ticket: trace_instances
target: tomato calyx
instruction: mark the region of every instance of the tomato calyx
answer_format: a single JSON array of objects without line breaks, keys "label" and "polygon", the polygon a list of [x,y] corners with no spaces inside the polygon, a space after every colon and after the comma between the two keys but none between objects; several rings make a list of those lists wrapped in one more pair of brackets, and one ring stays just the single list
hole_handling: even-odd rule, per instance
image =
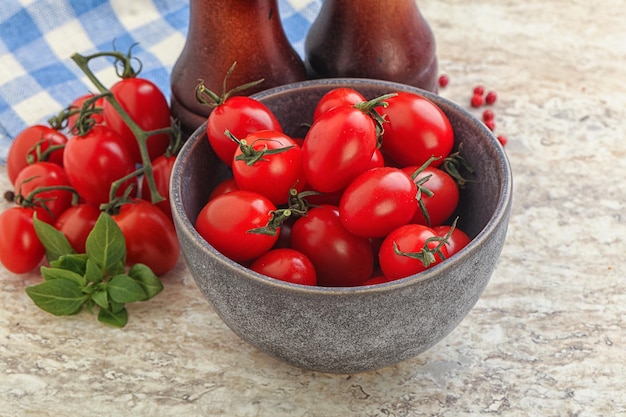
[{"label": "tomato calyx", "polygon": [[97,105],[99,101],[112,94],[109,92],[98,94],[84,100],[80,107],[73,105],[68,106],[56,115],[48,119],[48,124],[53,128],[59,130],[67,128],[72,117],[77,116],[74,124],[71,128],[70,133],[76,136],[83,136],[97,123],[93,116],[102,114],[103,108]]},{"label": "tomato calyx", "polygon": [[430,216],[423,200],[423,195],[431,197],[435,194],[430,190],[423,185],[432,177],[432,174],[423,177],[416,181],[415,180],[419,174],[425,170],[431,163],[439,158],[434,157],[430,157],[427,161],[411,174],[411,177],[414,181],[417,188],[416,200],[417,200],[419,207],[427,222],[427,226],[431,226]]},{"label": "tomato calyx", "polygon": [[270,236],[275,236],[279,232],[280,228],[285,221],[292,217],[293,212],[289,208],[276,210],[271,212],[271,216],[268,222],[265,226],[248,230],[248,233],[259,234],[264,234]]},{"label": "tomato calyx", "polygon": [[50,155],[54,152],[63,149],[65,146],[65,144],[53,145],[49,145],[44,149],[43,145],[49,143],[43,138],[36,143],[30,148],[26,156],[27,163],[32,164],[38,161],[44,162],[49,160]]},{"label": "tomato calyx", "polygon": [[472,182],[472,180],[465,178],[461,172],[462,171],[467,171],[467,173],[471,174],[475,173],[473,167],[461,156],[462,144],[459,144],[458,150],[452,153],[445,158],[442,163],[442,169],[452,177],[457,183],[460,188],[463,188],[467,182]]},{"label": "tomato calyx", "polygon": [[36,176],[25,179],[22,183],[16,193],[10,192],[6,192],[4,195],[6,199],[13,202],[17,205],[26,208],[42,208],[54,218],[53,212],[48,207],[47,203],[54,200],[54,198],[42,198],[38,197],[39,194],[52,191],[68,191],[72,193],[72,205],[78,204],[79,196],[75,189],[71,186],[61,185],[43,186],[37,187],[31,191],[27,195],[23,195],[21,188],[21,185],[34,180],[39,177]]},{"label": "tomato calyx", "polygon": [[306,196],[320,194],[314,191],[299,192],[293,188],[289,190],[289,199],[287,208],[272,211],[271,217],[266,225],[262,227],[249,230],[248,233],[265,234],[271,236],[275,236],[278,232],[283,223],[292,218],[298,218],[306,215],[311,206],[305,199]]},{"label": "tomato calyx", "polygon": [[253,148],[257,140],[272,140],[270,139],[258,138],[250,144],[247,143],[246,139],[237,139],[229,130],[225,130],[225,135],[238,144],[242,152],[241,154],[235,157],[235,161],[244,161],[249,167],[260,161],[269,161],[263,156],[268,155],[279,154],[287,151],[293,148],[293,145],[274,149],[269,149],[267,145],[263,146],[263,148],[258,150]]},{"label": "tomato calyx", "polygon": [[386,108],[388,105],[387,99],[397,96],[397,93],[390,93],[375,98],[368,101],[364,101],[356,104],[353,107],[363,112],[372,118],[375,124],[378,141],[378,146],[380,147],[384,130],[384,125],[387,121],[384,115],[374,110],[378,107]]},{"label": "tomato calyx", "polygon": [[[396,242],[393,242],[393,246],[395,254],[408,257],[412,259],[420,260],[425,268],[428,267],[437,261],[437,255],[441,261],[446,260],[446,256],[441,249],[448,243],[451,236],[456,227],[457,217],[452,224],[448,233],[444,236],[434,236],[425,240],[421,250],[414,252],[405,252],[400,250]],[[430,248],[429,244],[433,242],[439,243],[434,248]]]},{"label": "tomato calyx", "polygon": [[228,70],[223,80],[221,96],[205,87],[204,80],[200,80],[195,90],[196,99],[200,103],[209,107],[217,107],[225,102],[230,97],[240,92],[258,85],[264,81],[264,79],[249,82],[236,87],[230,90],[227,90],[227,81],[234,71],[237,64],[236,60]]}]

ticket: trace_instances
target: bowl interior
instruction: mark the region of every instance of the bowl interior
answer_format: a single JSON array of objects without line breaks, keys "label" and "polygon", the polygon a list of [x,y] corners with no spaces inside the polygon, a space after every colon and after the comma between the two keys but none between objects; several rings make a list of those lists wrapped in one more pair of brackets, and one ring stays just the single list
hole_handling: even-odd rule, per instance
[{"label": "bowl interior", "polygon": [[[474,239],[491,222],[498,221],[494,217],[497,210],[502,210],[505,201],[511,197],[510,168],[505,154],[496,138],[484,125],[459,106],[435,94],[408,86],[385,81],[358,79],[330,79],[322,82],[308,81],[291,84],[275,88],[253,95],[273,110],[281,123],[285,132],[292,137],[304,137],[306,130],[305,124],[312,120],[314,105],[325,93],[335,87],[346,86],[358,89],[368,100],[394,91],[408,91],[415,92],[432,100],[441,108],[450,120],[455,132],[455,150],[462,143],[462,156],[476,169],[476,173],[461,191],[458,211],[452,217],[460,216],[458,226]],[[191,137],[182,152],[185,162],[176,169],[175,179],[180,181],[181,199],[184,215],[192,224],[206,202],[213,188],[221,181],[231,175],[230,171],[213,153],[206,138],[206,127],[204,123]]]}]

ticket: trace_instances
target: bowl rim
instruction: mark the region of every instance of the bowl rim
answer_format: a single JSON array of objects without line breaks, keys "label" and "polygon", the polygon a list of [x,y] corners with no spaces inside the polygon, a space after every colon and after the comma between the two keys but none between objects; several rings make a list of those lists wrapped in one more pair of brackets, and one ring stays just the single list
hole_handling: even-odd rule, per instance
[{"label": "bowl rim", "polygon": [[395,290],[434,280],[441,276],[443,271],[461,263],[464,257],[469,256],[486,243],[502,222],[507,220],[512,204],[513,183],[511,166],[503,147],[492,132],[485,125],[469,112],[453,101],[434,93],[415,87],[390,81],[361,78],[331,78],[300,81],[283,85],[258,92],[249,97],[259,99],[278,94],[282,94],[297,88],[315,88],[321,86],[342,86],[347,84],[353,86],[377,84],[386,87],[415,92],[434,101],[436,104],[443,103],[451,109],[458,112],[485,134],[495,151],[503,181],[494,213],[486,224],[470,242],[454,256],[439,264],[411,276],[379,284],[345,287],[310,286],[282,281],[256,272],[230,259],[218,251],[202,238],[185,212],[182,204],[180,175],[174,175],[183,169],[183,162],[190,153],[198,141],[202,140],[206,132],[206,121],[194,131],[183,145],[173,166],[170,189],[172,211],[183,226],[182,232],[187,234],[194,242],[210,252],[216,259],[229,267],[240,271],[249,278],[265,286],[273,286],[283,291],[292,291],[301,294],[311,294],[331,296],[361,295]]}]

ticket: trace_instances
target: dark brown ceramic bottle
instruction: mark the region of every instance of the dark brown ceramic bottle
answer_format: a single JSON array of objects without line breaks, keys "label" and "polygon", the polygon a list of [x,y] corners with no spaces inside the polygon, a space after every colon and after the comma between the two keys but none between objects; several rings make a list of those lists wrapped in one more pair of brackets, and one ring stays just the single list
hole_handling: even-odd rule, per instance
[{"label": "dark brown ceramic bottle", "polygon": [[429,25],[422,15],[415,0],[324,0],[318,16],[311,26],[305,42],[306,65],[310,78],[333,77],[357,77],[381,79],[399,82],[432,91],[437,91],[437,76],[438,67],[434,37]]},{"label": "dark brown ceramic bottle", "polygon": [[197,102],[195,95],[195,88],[199,80],[203,80],[206,87],[219,94],[222,90],[224,77],[233,63],[237,62],[236,68],[228,80],[228,89],[260,79],[265,79],[262,83],[241,93],[247,95],[279,85],[303,80],[307,78],[305,67],[300,57],[290,44],[283,29],[276,0],[190,0],[190,17],[187,38],[182,52],[172,70],[171,77],[172,94],[171,99],[172,113],[181,123],[184,132],[190,133],[205,121],[211,109]]}]

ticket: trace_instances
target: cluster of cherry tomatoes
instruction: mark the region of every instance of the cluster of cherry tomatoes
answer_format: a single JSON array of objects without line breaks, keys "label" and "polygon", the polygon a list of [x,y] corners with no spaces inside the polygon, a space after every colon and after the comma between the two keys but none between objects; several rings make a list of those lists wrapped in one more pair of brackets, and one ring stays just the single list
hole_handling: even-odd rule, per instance
[{"label": "cluster of cherry tomatoes", "polygon": [[334,287],[368,285],[399,279],[425,270],[459,251],[471,240],[453,221],[459,200],[459,182],[444,167],[454,159],[454,132],[446,115],[435,103],[417,94],[398,92],[368,100],[357,90],[342,87],[331,90],[317,103],[312,121],[303,139],[288,136],[271,110],[253,98],[234,95],[220,102],[210,114],[207,123],[207,138],[214,152],[232,171],[232,176],[216,186],[196,219],[195,228],[205,240],[228,258],[264,275],[298,284]]},{"label": "cluster of cherry tomatoes", "polygon": [[[87,94],[78,98],[50,125],[40,124],[29,126],[16,136],[9,151],[6,170],[14,189],[6,194],[16,203],[0,214],[0,260],[4,267],[15,273],[24,273],[34,270],[43,260],[45,251],[33,228],[33,216],[54,226],[65,234],[76,253],[85,253],[85,241],[102,210],[108,210],[124,234],[127,250],[127,264],[144,263],[159,276],[174,267],[179,257],[179,245],[173,225],[168,198],[169,178],[175,155],[169,153],[172,136],[168,132],[172,125],[168,102],[158,87],[149,80],[135,75],[121,79],[112,85],[108,94]],[[164,200],[154,204],[150,187],[138,170],[146,166],[138,141],[123,119],[115,103],[145,132],[162,132],[148,137],[147,144],[154,188]]]}]

